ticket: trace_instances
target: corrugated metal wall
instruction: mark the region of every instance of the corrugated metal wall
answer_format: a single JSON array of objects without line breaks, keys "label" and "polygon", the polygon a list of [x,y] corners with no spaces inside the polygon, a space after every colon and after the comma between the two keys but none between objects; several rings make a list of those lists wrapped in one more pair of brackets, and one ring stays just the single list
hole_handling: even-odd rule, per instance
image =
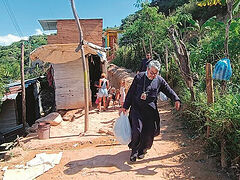
[{"label": "corrugated metal wall", "polygon": [[17,122],[16,109],[14,103],[15,105],[15,100],[7,100],[3,102],[2,109],[0,113],[0,132],[3,133],[4,133],[12,128],[15,128],[13,127],[17,126]]}]

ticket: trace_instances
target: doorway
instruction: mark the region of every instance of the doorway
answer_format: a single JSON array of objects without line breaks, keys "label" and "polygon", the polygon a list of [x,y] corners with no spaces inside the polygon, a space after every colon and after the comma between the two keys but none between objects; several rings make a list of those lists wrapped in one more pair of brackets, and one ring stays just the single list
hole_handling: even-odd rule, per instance
[{"label": "doorway", "polygon": [[98,91],[97,87],[96,86],[98,83],[101,76],[102,70],[102,63],[99,56],[95,55],[91,55],[89,56],[88,57],[89,72],[90,80],[91,97],[91,99],[93,103],[92,103],[94,106],[94,103],[96,100],[96,94]]}]

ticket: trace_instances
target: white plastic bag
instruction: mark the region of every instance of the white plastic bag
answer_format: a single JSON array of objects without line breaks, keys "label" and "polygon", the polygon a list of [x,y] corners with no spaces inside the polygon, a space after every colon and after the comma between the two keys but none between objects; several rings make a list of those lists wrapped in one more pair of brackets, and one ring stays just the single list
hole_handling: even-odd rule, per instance
[{"label": "white plastic bag", "polygon": [[119,119],[118,117],[114,125],[113,131],[116,138],[118,142],[120,142],[122,144],[127,144],[131,142],[131,130],[130,123],[128,117],[128,116],[123,113],[121,113]]},{"label": "white plastic bag", "polygon": [[163,93],[161,91],[159,96],[161,101],[167,101],[168,99],[168,97]]}]

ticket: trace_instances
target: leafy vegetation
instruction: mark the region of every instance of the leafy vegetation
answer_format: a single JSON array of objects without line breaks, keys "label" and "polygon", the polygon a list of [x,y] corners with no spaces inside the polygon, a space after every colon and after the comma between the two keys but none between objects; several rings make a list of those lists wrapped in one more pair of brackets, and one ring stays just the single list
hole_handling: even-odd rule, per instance
[{"label": "leafy vegetation", "polygon": [[[221,82],[214,80],[215,98],[215,102],[210,106],[207,105],[205,67],[206,63],[210,63],[214,66],[218,60],[225,57],[225,47],[224,47],[226,28],[225,19],[227,12],[226,6],[219,5],[212,7],[200,7],[196,5],[198,1],[192,0],[188,3],[180,6],[170,14],[164,14],[159,9],[157,5],[153,7],[153,1],[150,6],[148,3],[143,5],[141,10],[123,20],[121,27],[124,31],[116,57],[113,62],[118,65],[130,68],[135,71],[139,68],[140,60],[145,56],[144,48],[148,51],[152,48],[154,59],[159,59],[162,64],[161,76],[165,77],[166,72],[165,63],[166,52],[168,52],[169,58],[169,77],[168,82],[178,90],[183,102],[187,106],[182,115],[184,120],[192,131],[205,137],[206,127],[210,125],[211,131],[210,138],[207,140],[209,153],[217,155],[221,155],[221,143],[224,139],[226,143],[224,150],[226,153],[229,165],[236,159],[240,160],[240,149],[239,145],[240,139],[240,118],[239,114],[240,110],[240,73],[240,18],[233,18],[229,30],[229,39],[228,43],[229,49],[229,55],[233,71],[233,75],[227,83],[227,92],[223,95],[219,92]],[[197,94],[196,101],[190,103],[190,93],[186,90],[186,86],[182,79],[177,66],[173,57],[174,52],[173,47],[168,36],[168,29],[172,24],[177,29],[180,38],[185,44],[190,54],[191,68],[196,94]],[[217,9],[216,13],[212,13],[207,10],[211,8]],[[234,5],[239,4],[237,0]],[[206,13],[203,17],[200,15]],[[209,123],[206,119],[210,119]]]},{"label": "leafy vegetation", "polygon": [[[229,165],[237,160],[240,161],[240,94],[240,42],[240,18],[233,18],[230,24],[228,45],[229,47],[229,55],[233,71],[233,75],[227,83],[227,92],[223,95],[219,92],[221,82],[214,80],[215,102],[211,105],[207,105],[205,65],[208,63],[215,65],[217,61],[225,56],[224,44],[225,40],[226,28],[225,22],[227,11],[226,0],[220,0],[213,1],[209,0],[197,1],[199,0],[183,0],[179,1],[175,0],[154,0],[149,4],[140,5],[144,0],[137,0],[136,6],[141,6],[140,10],[124,19],[120,27],[124,32],[120,42],[120,46],[116,53],[116,57],[113,62],[119,66],[123,66],[134,71],[138,70],[141,60],[145,55],[145,51],[151,51],[154,58],[159,60],[162,64],[161,74],[164,78],[167,73],[169,78],[167,80],[179,93],[183,102],[186,107],[182,114],[184,121],[194,133],[201,135],[205,138],[206,127],[210,125],[211,131],[210,138],[207,139],[209,153],[217,155],[221,154],[221,141],[226,141],[225,151]],[[185,44],[190,55],[190,62],[194,85],[197,96],[196,101],[190,102],[190,93],[181,77],[178,66],[175,62],[174,57],[174,48],[168,36],[168,30],[170,26],[174,26],[177,30],[179,37]],[[21,41],[8,46],[0,46],[0,97],[4,90],[4,84],[20,79],[20,75]],[[32,36],[25,43],[25,70],[26,78],[38,76],[44,73],[44,67],[32,70],[29,59],[29,53],[34,49],[41,45],[46,44],[46,35],[42,36]],[[233,8],[235,13],[239,11],[240,0],[234,0]],[[168,73],[165,66],[165,62],[166,54],[168,54]],[[204,6],[204,5],[218,4],[215,6]],[[198,6],[202,3],[202,7]]]},{"label": "leafy vegetation", "polygon": [[[18,41],[20,42],[15,42],[8,46],[0,46],[0,97],[3,97],[2,96],[5,91],[5,90],[4,86],[9,83],[13,82],[20,79],[20,73],[21,51],[21,45],[23,41]],[[29,53],[39,46],[47,44],[47,36],[45,35],[35,35],[29,37],[29,40],[25,41],[24,40],[25,46],[24,58],[25,72],[25,77],[26,79],[36,77],[40,75],[44,74],[44,67],[45,66],[41,67],[32,68],[30,59],[29,58]]]}]

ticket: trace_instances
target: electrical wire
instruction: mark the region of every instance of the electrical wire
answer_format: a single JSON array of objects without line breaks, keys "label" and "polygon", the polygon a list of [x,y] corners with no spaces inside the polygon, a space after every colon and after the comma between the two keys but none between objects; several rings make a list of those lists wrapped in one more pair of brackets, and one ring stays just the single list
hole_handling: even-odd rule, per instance
[{"label": "electrical wire", "polygon": [[20,37],[23,37],[23,34],[20,27],[17,22],[16,18],[13,11],[12,10],[7,0],[2,0],[3,3],[12,22],[14,27],[15,28],[17,32]]}]

